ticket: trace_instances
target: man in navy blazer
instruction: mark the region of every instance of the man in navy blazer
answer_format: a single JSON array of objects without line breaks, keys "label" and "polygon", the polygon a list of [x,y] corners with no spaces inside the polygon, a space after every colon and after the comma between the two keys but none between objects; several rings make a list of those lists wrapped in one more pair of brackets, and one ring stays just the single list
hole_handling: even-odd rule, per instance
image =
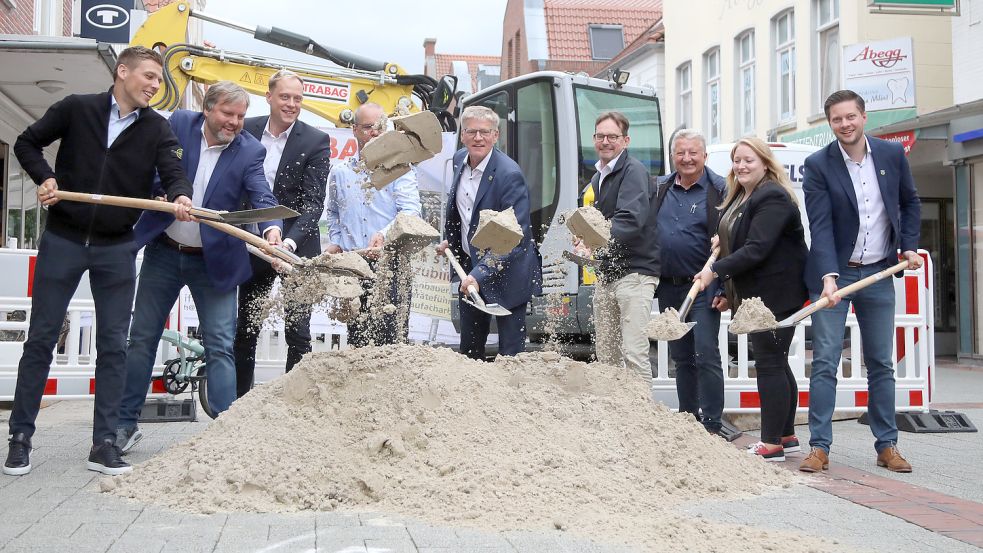
[{"label": "man in navy blazer", "polygon": [[[283,246],[302,257],[315,257],[321,253],[319,220],[324,210],[325,189],[330,168],[330,141],[327,134],[298,120],[303,101],[304,81],[291,70],[280,70],[269,79],[266,100],[270,107],[270,117],[256,117],[245,120],[244,130],[266,146],[264,169],[266,179],[279,203],[300,213],[298,217],[284,221]],[[239,305],[234,352],[236,365],[237,397],[241,397],[251,389],[254,379],[257,344],[262,322],[250,316],[260,301],[267,298],[276,278],[276,272],[270,263],[255,257],[251,260],[253,276],[238,288]],[[290,302],[285,307],[285,336],[287,347],[285,371],[289,372],[312,347],[310,330],[311,306]]]},{"label": "man in navy blazer", "polygon": [[[514,355],[524,351],[527,332],[525,321],[526,305],[533,295],[541,293],[542,274],[541,258],[531,232],[529,191],[520,168],[510,157],[494,148],[498,135],[499,117],[493,110],[482,106],[471,106],[465,109],[461,117],[461,138],[465,147],[454,155],[454,176],[447,202],[443,242],[437,247],[440,255],[449,246],[468,275],[460,284],[460,293],[465,296],[469,285],[476,287],[487,303],[496,303],[511,311],[511,316],[496,316],[500,355]],[[486,209],[501,211],[512,207],[523,232],[522,241],[508,254],[501,256],[477,249],[470,243],[478,224],[480,211]],[[461,352],[471,358],[483,360],[491,317],[460,300],[461,326]]]},{"label": "man in navy blazer", "polygon": [[[237,307],[237,287],[251,276],[250,258],[242,241],[203,224],[177,222],[167,213],[145,212],[135,227],[137,247],[145,246],[126,358],[127,382],[118,420],[116,444],[126,453],[143,435],[136,426],[150,382],[154,359],[167,317],[184,285],[189,287],[197,309],[207,365],[208,402],[213,414],[225,411],[236,397],[236,376],[233,354]],[[210,209],[235,211],[245,196],[255,208],[274,207],[277,202],[267,182],[263,169],[265,150],[259,141],[242,131],[249,98],[245,90],[228,80],[210,86],[203,99],[203,113],[179,110],[171,116],[169,122],[183,149],[182,163],[194,186],[193,204]],[[281,243],[280,220],[259,225],[270,245]]]},{"label": "man in navy blazer", "polygon": [[893,358],[895,299],[892,279],[882,280],[839,301],[833,294],[841,288],[897,263],[899,248],[910,269],[921,267],[922,259],[916,252],[920,229],[920,203],[902,146],[863,134],[866,117],[864,100],[852,90],[841,90],[830,95],[823,108],[837,141],[806,158],[803,188],[811,236],[811,250],[805,266],[805,279],[813,302],[824,296],[831,299],[831,306],[812,315],[814,353],[810,380],[809,417],[811,453],[799,466],[803,472],[817,472],[827,467],[832,437],[832,415],[835,407],[836,373],[840,361],[845,324],[850,303],[855,309],[861,333],[863,356],[868,376],[868,418],[875,441],[878,465],[896,472],[911,472],[911,466],[896,449],[898,434],[895,418],[895,386]]}]

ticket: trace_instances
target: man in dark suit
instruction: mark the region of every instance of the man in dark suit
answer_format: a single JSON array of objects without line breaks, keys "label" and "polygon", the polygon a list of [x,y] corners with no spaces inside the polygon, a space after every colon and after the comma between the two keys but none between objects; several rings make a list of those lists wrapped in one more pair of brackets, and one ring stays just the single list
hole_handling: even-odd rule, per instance
[{"label": "man in dark suit", "polygon": [[[298,120],[303,99],[304,83],[298,75],[288,70],[280,70],[270,78],[266,98],[270,108],[270,117],[247,118],[243,129],[263,144],[266,149],[263,172],[279,203],[301,213],[298,217],[284,221],[284,246],[302,257],[314,257],[320,254],[319,220],[324,208],[325,189],[330,167],[330,142],[326,134]],[[254,380],[256,348],[260,326],[252,311],[257,301],[267,296],[277,275],[269,263],[254,257],[251,261],[253,276],[239,287],[237,323],[234,350],[236,369],[237,397],[241,397],[251,389]],[[285,336],[288,349],[285,369],[288,373],[303,355],[311,351],[310,319],[311,306],[290,303],[285,310]]]},{"label": "man in dark suit", "polygon": [[[493,110],[482,106],[471,106],[465,109],[461,117],[461,139],[465,147],[454,155],[454,177],[447,202],[443,242],[438,247],[438,254],[443,255],[444,249],[450,247],[467,274],[460,285],[460,295],[466,295],[469,286],[476,287],[487,303],[497,303],[512,312],[510,316],[496,316],[500,355],[514,355],[524,351],[527,333],[525,319],[527,303],[533,295],[541,293],[542,275],[541,258],[531,233],[529,191],[520,167],[508,156],[494,148],[499,134],[499,117]],[[513,250],[504,256],[498,256],[475,248],[470,242],[477,228],[480,211],[486,209],[502,211],[511,207],[523,232],[523,238]],[[461,326],[461,353],[475,359],[484,359],[486,342],[490,326],[490,316],[460,300]]]},{"label": "man in dark suit", "polygon": [[611,224],[611,239],[606,248],[598,252],[599,266],[593,301],[596,357],[600,362],[617,366],[625,366],[650,380],[652,376],[649,355],[649,342],[646,329],[659,279],[660,265],[657,211],[650,208],[654,195],[649,173],[642,163],[626,153],[630,142],[628,120],[621,112],[604,112],[596,118],[593,140],[598,159],[595,165],[597,170],[590,183],[595,198],[594,205]]},{"label": "man in dark suit", "polygon": [[[207,366],[208,401],[213,414],[225,411],[236,397],[236,377],[233,356],[233,341],[236,323],[236,287],[251,277],[249,255],[242,240],[205,225],[175,222],[171,215],[146,211],[135,228],[137,246],[146,246],[139,280],[126,360],[127,381],[117,426],[116,443],[125,453],[142,438],[136,423],[145,402],[156,353],[166,320],[183,286],[189,286],[198,313]],[[204,97],[202,113],[180,110],[173,113],[169,122],[183,148],[182,162],[186,173],[193,176],[195,206],[218,210],[236,211],[245,195],[255,208],[274,207],[276,202],[263,173],[265,151],[261,143],[247,133],[241,133],[249,99],[245,90],[230,81],[221,81],[210,86]],[[259,224],[270,245],[281,243],[280,220]]]},{"label": "man in dark suit", "polygon": [[[88,272],[98,325],[96,331],[95,403],[93,417],[93,447],[88,459],[88,468],[111,476],[131,470],[114,445],[115,417],[124,381],[123,365],[126,347],[126,333],[135,286],[135,250],[133,246],[133,225],[139,216],[140,210],[69,202],[59,203],[55,190],[150,198],[153,192],[155,170],[167,194],[172,198],[178,218],[189,222],[192,188],[179,163],[179,144],[164,119],[148,106],[162,79],[162,59],[157,52],[140,46],[121,51],[114,72],[114,83],[107,93],[69,96],[55,104],[19,136],[13,150],[24,169],[39,186],[37,196],[48,215],[35,266],[34,289],[43,292],[33,295],[28,336],[19,364],[14,403],[9,422],[9,451],[2,473],[15,476],[31,472],[31,442],[56,343],[69,304],[84,273]],[[61,139],[54,171],[45,160],[43,149]]]},{"label": "man in dark suit", "polygon": [[841,90],[830,95],[824,106],[827,119],[837,141],[806,158],[803,188],[812,242],[805,270],[806,284],[814,301],[823,296],[831,299],[831,307],[812,315],[814,353],[810,383],[809,416],[811,453],[799,466],[803,472],[817,472],[827,467],[832,435],[831,419],[835,406],[836,372],[840,359],[846,318],[851,302],[856,313],[862,337],[863,356],[868,376],[868,418],[875,441],[878,465],[896,472],[911,472],[911,467],[896,448],[898,433],[895,420],[895,384],[893,364],[895,297],[892,279],[880,281],[839,301],[833,294],[840,288],[878,272],[896,263],[898,248],[912,270],[921,267],[922,259],[916,252],[920,229],[920,203],[902,146],[863,134],[866,117],[864,100],[852,90]]}]

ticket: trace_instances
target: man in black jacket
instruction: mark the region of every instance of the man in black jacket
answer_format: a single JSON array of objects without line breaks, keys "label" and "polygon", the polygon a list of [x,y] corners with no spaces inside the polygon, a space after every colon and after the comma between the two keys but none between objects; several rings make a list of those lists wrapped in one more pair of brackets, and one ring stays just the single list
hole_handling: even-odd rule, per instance
[{"label": "man in black jacket", "polygon": [[[693,284],[693,276],[701,270],[710,254],[710,238],[717,233],[718,207],[725,196],[725,180],[705,166],[707,155],[705,138],[698,130],[681,129],[673,136],[671,154],[676,170],[660,181],[655,202],[660,246],[660,281],[657,291],[660,310],[680,307]],[[715,308],[727,299],[715,294],[717,287],[713,286],[696,296],[687,319],[698,324],[680,339],[669,342],[669,353],[676,367],[676,383],[679,411],[693,413],[711,434],[721,431],[724,402],[724,383],[719,343],[720,312]]]},{"label": "man in black jacket", "polygon": [[591,180],[595,206],[611,224],[611,241],[596,253],[601,262],[593,302],[596,356],[600,362],[620,366],[626,366],[651,380],[651,365],[649,359],[649,342],[646,329],[660,272],[657,227],[650,207],[653,196],[649,173],[642,163],[627,154],[629,122],[623,114],[613,111],[600,114],[595,123],[594,146],[599,158],[596,164],[597,172]]},{"label": "man in black jacket", "polygon": [[[77,203],[59,203],[54,194],[56,190],[151,198],[155,173],[159,175],[168,197],[173,199],[177,219],[190,221],[192,187],[179,164],[182,151],[166,120],[147,106],[163,80],[161,55],[142,46],[123,50],[114,71],[114,85],[106,94],[71,95],[53,105],[42,118],[26,129],[15,142],[15,153],[22,166],[38,185],[38,199],[49,213],[40,243],[35,273],[29,333],[19,365],[14,403],[9,422],[9,452],[2,471],[10,476],[30,473],[31,441],[59,332],[68,307],[83,274],[88,270],[97,321],[93,446],[88,459],[87,469],[114,476],[132,470],[121,458],[115,439],[116,416],[123,389],[126,339],[135,285],[135,254],[133,226],[141,212],[133,209]],[[61,139],[54,172],[43,157],[43,148]]]},{"label": "man in black jacket", "polygon": [[[326,184],[330,168],[330,141],[326,134],[298,120],[303,99],[304,83],[298,75],[288,70],[280,70],[270,78],[266,96],[271,116],[248,118],[243,129],[262,142],[267,151],[264,163],[264,172],[274,194],[280,203],[301,213],[297,218],[284,220],[284,246],[301,256],[314,257],[321,253],[318,222],[324,210]],[[260,327],[253,310],[258,300],[267,296],[277,275],[270,264],[257,258],[252,258],[253,277],[239,287],[239,306],[234,350],[237,381],[237,397],[241,397],[252,388],[256,363],[255,354]],[[285,336],[288,348],[285,369],[288,373],[303,355],[311,351],[310,305],[287,305],[285,316]]]}]

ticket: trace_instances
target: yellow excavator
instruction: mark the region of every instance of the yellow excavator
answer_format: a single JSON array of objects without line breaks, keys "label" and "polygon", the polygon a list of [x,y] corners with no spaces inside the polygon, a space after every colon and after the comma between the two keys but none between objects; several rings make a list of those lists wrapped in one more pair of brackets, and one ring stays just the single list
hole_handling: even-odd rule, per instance
[{"label": "yellow excavator", "polygon": [[[194,10],[189,2],[178,2],[164,7],[150,15],[134,36],[131,45],[140,45],[159,50],[165,59],[164,83],[152,103],[153,108],[170,111],[176,108],[190,81],[207,84],[223,80],[236,82],[252,94],[262,95],[266,94],[268,78],[284,67],[296,72],[305,80],[304,109],[321,116],[340,127],[351,126],[357,106],[369,101],[379,104],[392,116],[405,115],[422,110],[432,111],[446,130],[455,130],[454,119],[446,109],[453,103],[457,80],[451,76],[438,80],[425,75],[410,75],[397,64],[372,60],[359,55],[325,47],[308,37],[275,27],[250,27]],[[283,60],[188,43],[187,32],[192,18],[217,24],[250,34],[256,39],[330,61],[337,66],[308,64],[289,60]]]}]

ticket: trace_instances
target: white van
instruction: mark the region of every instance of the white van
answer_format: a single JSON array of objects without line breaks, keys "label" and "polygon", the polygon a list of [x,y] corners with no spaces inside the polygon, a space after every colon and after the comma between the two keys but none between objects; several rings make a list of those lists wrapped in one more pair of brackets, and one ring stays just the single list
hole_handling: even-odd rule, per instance
[{"label": "white van", "polygon": [[[768,143],[779,162],[785,166],[787,170],[798,200],[805,234],[806,244],[810,244],[810,235],[808,227],[808,219],[805,212],[804,198],[802,187],[805,172],[804,163],[807,157],[821,148],[809,145],[790,143],[773,143]],[[706,166],[719,175],[726,177],[730,170],[732,164],[730,156],[734,143],[708,145],[707,150],[708,156]]]}]

